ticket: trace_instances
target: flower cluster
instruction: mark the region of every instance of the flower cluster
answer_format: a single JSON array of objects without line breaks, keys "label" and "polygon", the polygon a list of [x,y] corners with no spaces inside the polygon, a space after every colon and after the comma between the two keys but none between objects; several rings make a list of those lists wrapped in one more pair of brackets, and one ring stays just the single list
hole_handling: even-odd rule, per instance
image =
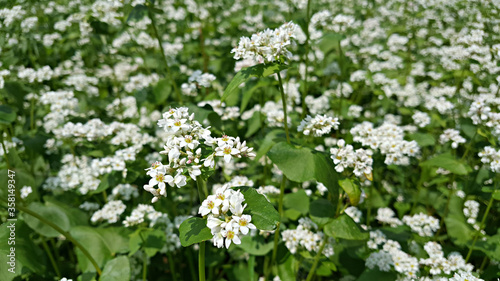
[{"label": "flower cluster", "polygon": [[197,94],[197,90],[200,86],[201,87],[207,88],[211,86],[212,82],[216,80],[216,77],[212,74],[208,73],[204,73],[203,74],[201,70],[195,70],[188,79],[188,83],[184,83],[181,85],[181,89],[183,94],[189,96],[196,96]]},{"label": "flower cluster", "polygon": [[232,243],[240,245],[241,241],[239,236],[248,234],[249,230],[257,228],[251,223],[252,217],[247,214],[242,214],[247,205],[242,203],[245,201],[244,195],[238,190],[238,191],[231,189],[229,184],[225,184],[217,189],[213,195],[209,195],[202,203],[197,212],[203,216],[207,216],[207,227],[210,228],[212,234],[214,246],[221,248],[225,245],[227,249]]},{"label": "flower cluster", "polygon": [[143,204],[139,204],[132,212],[129,217],[128,215],[123,222],[124,226],[126,227],[130,227],[141,223],[145,221],[144,220],[146,217],[150,222],[150,227],[154,226],[156,222],[156,220],[164,215],[163,213],[155,211],[153,207],[150,205]]},{"label": "flower cluster", "polygon": [[353,145],[346,145],[344,140],[342,139],[337,142],[338,148],[330,148],[331,157],[336,167],[335,168],[337,172],[341,173],[347,168],[354,168],[353,172],[358,178],[363,176],[370,180],[372,179],[372,166],[373,162],[371,150],[360,149],[354,150]]},{"label": "flower cluster", "polygon": [[312,135],[316,137],[319,137],[326,134],[330,134],[332,127],[337,131],[339,123],[337,118],[335,118],[324,115],[316,115],[314,118],[309,115],[303,120],[302,120],[297,130],[305,135]]},{"label": "flower cluster", "polygon": [[417,126],[421,128],[422,128],[430,124],[431,120],[431,119],[427,113],[419,111],[417,111],[413,114],[412,118]]},{"label": "flower cluster", "polygon": [[357,207],[353,206],[349,206],[349,207],[345,209],[345,213],[353,219],[356,223],[361,223],[362,213]]},{"label": "flower cluster", "polygon": [[166,185],[181,187],[187,184],[187,174],[193,180],[202,173],[201,168],[215,168],[215,157],[222,157],[226,163],[231,161],[232,158],[253,157],[255,154],[252,148],[247,147],[245,141],[241,142],[239,137],[236,138],[225,135],[219,138],[212,138],[211,133],[208,129],[203,127],[198,121],[194,120],[194,114],[189,114],[188,108],[184,107],[171,109],[163,114],[163,119],[158,120],[158,126],[164,129],[166,141],[164,150],[159,153],[168,155],[168,164],[164,164],[159,161],[153,163],[150,168],[146,169],[147,173],[151,178],[148,184],[144,185],[144,189],[154,195],[152,202],[156,202],[160,196],[167,196]]},{"label": "flower cluster", "polygon": [[440,135],[439,140],[440,138],[440,143],[444,144],[445,143],[451,141],[452,143],[451,147],[455,149],[459,146],[458,145],[466,142],[466,139],[461,136],[459,131],[454,129],[447,129]]},{"label": "flower cluster", "polygon": [[434,235],[434,233],[440,228],[439,224],[439,220],[431,216],[421,213],[410,216],[403,216],[403,222],[410,227],[412,231],[417,233],[421,236],[426,236],[430,237]]},{"label": "flower cluster", "polygon": [[409,165],[409,156],[415,156],[419,153],[420,149],[416,141],[408,141],[404,140],[404,129],[394,124],[387,122],[376,128],[375,129],[372,123],[366,121],[353,127],[350,131],[353,136],[353,140],[356,142],[360,142],[363,146],[367,146],[373,149],[379,149],[382,154],[386,156],[384,163],[388,165],[392,164],[399,165]]},{"label": "flower cluster", "polygon": [[392,209],[388,208],[380,208],[377,210],[377,214],[376,219],[380,222],[385,224],[389,224],[391,227],[395,227],[402,224],[401,220],[399,220],[396,216],[395,218],[395,213]]},{"label": "flower cluster", "polygon": [[463,212],[465,217],[467,218],[467,222],[477,229],[479,225],[475,223],[479,213],[479,206],[480,206],[479,202],[472,200],[467,200],[464,204]]},{"label": "flower cluster", "polygon": [[97,211],[92,215],[91,220],[94,223],[100,221],[106,221],[109,223],[114,223],[118,221],[121,214],[125,211],[126,207],[124,203],[122,201],[118,200],[114,200],[107,202],[103,207],[103,208]]},{"label": "flower cluster", "polygon": [[467,264],[459,252],[451,252],[446,259],[442,250],[442,246],[435,242],[429,241],[424,246],[424,250],[428,253],[429,258],[420,260],[420,264],[425,265],[430,267],[430,274],[434,275],[438,275],[442,273],[449,275],[453,272],[471,272],[473,268],[472,264]]},{"label": "flower cluster", "polygon": [[496,173],[500,172],[500,150],[498,150],[498,151],[493,148],[489,146],[486,146],[483,151],[478,154],[481,158],[481,162],[487,165],[488,165],[491,170],[492,171]]},{"label": "flower cluster", "polygon": [[[472,102],[469,109],[468,114],[474,124],[480,124],[490,128],[493,135],[500,139],[500,112],[498,112],[498,106],[500,103],[500,99],[493,93],[496,92],[498,93],[498,89],[491,89],[491,93],[483,93],[478,95],[474,95]],[[498,88],[497,84],[494,86]]]},{"label": "flower cluster", "polygon": [[[368,242],[368,248],[379,251],[372,252],[367,259],[365,264],[368,268],[372,269],[376,267],[380,270],[387,272],[393,269],[400,274],[404,278],[399,280],[413,280],[418,275],[423,273],[420,270],[420,266],[429,268],[428,272],[433,276],[439,278],[434,280],[449,280],[447,279],[439,279],[442,274],[448,275],[453,274],[470,274],[473,268],[472,264],[467,264],[461,255],[457,252],[451,252],[446,259],[441,246],[435,242],[428,242],[424,245],[424,249],[429,257],[418,259],[403,251],[399,243],[389,239],[379,230],[370,232],[370,239]],[[421,276],[419,280],[431,280],[427,277]]]},{"label": "flower cluster", "polygon": [[[281,233],[285,245],[292,254],[295,254],[299,249],[303,248],[311,252],[318,252],[321,244],[324,238],[324,232],[318,231],[318,226],[308,218],[299,218],[299,224],[296,229],[289,229],[285,230]],[[322,253],[328,258],[334,254],[332,245],[330,240],[325,246]]]},{"label": "flower cluster", "polygon": [[31,186],[23,186],[20,191],[20,197],[24,199],[28,197],[33,191]]},{"label": "flower cluster", "polygon": [[234,53],[234,59],[238,60],[242,58],[244,59],[251,58],[256,62],[262,63],[263,62],[269,63],[278,60],[282,57],[289,60],[292,56],[292,54],[287,48],[291,43],[291,39],[296,37],[296,31],[301,28],[292,22],[287,22],[275,30],[267,29],[251,36],[251,38],[245,37],[241,37],[237,47],[232,49],[231,53]]}]

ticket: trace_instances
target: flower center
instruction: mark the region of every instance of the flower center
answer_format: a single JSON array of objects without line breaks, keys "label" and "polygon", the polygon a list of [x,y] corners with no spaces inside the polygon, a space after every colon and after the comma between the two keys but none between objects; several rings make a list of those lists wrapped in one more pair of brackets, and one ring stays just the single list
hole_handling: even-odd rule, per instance
[{"label": "flower center", "polygon": [[224,154],[231,154],[231,147],[225,147],[223,151]]},{"label": "flower center", "polygon": [[235,234],[234,233],[233,231],[228,231],[227,234],[227,238],[231,240],[233,239]]},{"label": "flower center", "polygon": [[240,219],[239,224],[241,226],[246,226],[248,223],[246,219]]},{"label": "flower center", "polygon": [[181,121],[180,120],[176,120],[178,121],[174,122],[174,125],[179,127],[180,125],[181,127]]},{"label": "flower center", "polygon": [[159,174],[157,175],[156,176],[156,180],[159,182],[163,182],[165,178],[163,174]]},{"label": "flower center", "polygon": [[209,201],[208,204],[207,203],[209,209],[213,209],[215,205],[213,201]]}]

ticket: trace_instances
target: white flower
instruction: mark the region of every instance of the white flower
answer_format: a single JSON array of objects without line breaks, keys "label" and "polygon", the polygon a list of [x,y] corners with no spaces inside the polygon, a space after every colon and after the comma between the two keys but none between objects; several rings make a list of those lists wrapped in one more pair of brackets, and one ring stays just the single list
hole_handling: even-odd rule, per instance
[{"label": "white flower", "polygon": [[155,176],[151,178],[148,185],[152,187],[158,185],[160,195],[166,196],[166,187],[165,182],[166,182],[173,187],[174,179],[171,175],[166,175],[162,172],[158,172]]},{"label": "white flower", "polygon": [[234,228],[239,229],[239,231],[245,235],[249,232],[250,229],[256,229],[255,225],[249,222],[251,221],[251,215],[242,215],[241,217],[237,216],[233,216],[233,220],[234,222],[233,227],[236,227]]},{"label": "white flower", "polygon": [[231,53],[234,53],[234,59],[247,58],[251,58],[256,62],[273,62],[282,56],[285,58],[289,59],[293,56],[289,50],[286,47],[291,44],[291,39],[296,37],[296,33],[300,28],[295,24],[291,22],[285,24],[274,30],[267,29],[251,36],[251,38],[245,37],[241,37],[237,47],[232,49]]},{"label": "white flower", "polygon": [[32,192],[32,187],[30,186],[23,186],[20,191],[21,192],[20,197],[24,199],[29,196]]},{"label": "white flower", "polygon": [[225,162],[228,163],[231,159],[234,156],[239,154],[241,152],[237,149],[232,147],[232,144],[225,144],[225,145],[221,147],[217,147],[215,151],[215,156],[225,157],[224,158]]},{"label": "white flower", "polygon": [[209,214],[209,213],[213,213],[215,215],[219,215],[219,208],[215,203],[216,198],[214,195],[210,195],[203,201],[201,207],[200,205],[199,212],[197,212],[203,216],[205,216]]},{"label": "white flower", "polygon": [[222,234],[225,238],[225,247],[228,249],[230,246],[232,241],[235,244],[241,244],[241,241],[238,235],[234,231],[230,230],[224,230],[223,229]]},{"label": "white flower", "polygon": [[339,124],[338,118],[334,118],[324,115],[316,115],[314,118],[308,115],[304,120],[302,120],[297,130],[305,135],[309,135],[311,134],[316,137],[319,137],[326,134],[330,133],[332,128],[337,129]]}]

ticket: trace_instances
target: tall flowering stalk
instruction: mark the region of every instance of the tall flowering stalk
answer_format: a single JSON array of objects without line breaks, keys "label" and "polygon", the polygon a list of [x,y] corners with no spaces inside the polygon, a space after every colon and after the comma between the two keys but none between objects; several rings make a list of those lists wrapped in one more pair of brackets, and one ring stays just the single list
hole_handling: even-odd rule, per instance
[{"label": "tall flowering stalk", "polygon": [[[253,149],[247,146],[245,141],[241,142],[240,139],[224,135],[218,138],[213,138],[209,129],[202,126],[198,121],[194,120],[194,114],[189,114],[187,107],[171,109],[163,114],[163,118],[158,121],[158,126],[164,129],[166,136],[166,141],[161,154],[167,155],[168,163],[164,164],[160,161],[155,162],[146,170],[147,175],[151,177],[148,184],[144,185],[144,189],[153,195],[152,203],[157,202],[160,197],[167,197],[167,185],[179,188],[186,186],[189,179],[197,182],[200,202],[204,202],[200,208],[200,213],[207,215],[206,210],[212,211],[214,215],[219,213],[214,208],[208,209],[207,205],[213,207],[212,197],[207,198],[206,184],[203,175],[207,176],[211,170],[215,170],[216,159],[223,158],[226,163],[230,162],[233,158],[251,157],[255,156]],[[211,229],[217,228],[217,235],[214,234],[214,240],[218,247],[222,243],[220,239],[226,238],[226,248],[230,245],[231,241],[238,243],[239,239],[237,235],[243,222],[251,220],[241,213],[244,208],[240,206],[236,209],[241,211],[230,210],[235,218],[236,228],[233,229],[233,223],[224,225],[224,231],[221,224]],[[205,242],[201,241],[199,247],[199,281],[205,281]],[[222,202],[219,195],[219,199],[213,201],[218,202],[217,209]],[[235,206],[234,199],[230,205]],[[221,213],[227,214],[228,209]],[[224,206],[230,206],[224,202]],[[242,228],[243,233],[246,228]]]},{"label": "tall flowering stalk", "polygon": [[[274,62],[283,63],[292,58],[292,54],[286,47],[292,44],[292,39],[296,38],[296,33],[299,27],[292,22],[287,22],[275,30],[267,29],[263,31],[252,35],[251,38],[245,37],[241,37],[238,46],[231,51],[234,55],[234,59],[245,59],[260,63],[270,63]],[[283,121],[287,143],[291,144],[288,125],[288,119],[286,99],[286,95],[284,91],[282,77],[278,70],[276,74],[278,78],[283,110]],[[272,256],[269,268],[270,270],[276,259],[278,245],[280,233],[280,223],[278,223],[277,228],[274,234],[274,244]],[[278,209],[281,219],[283,216],[283,203],[284,191],[287,179],[283,173],[278,204]],[[266,276],[270,273],[265,272]]]}]

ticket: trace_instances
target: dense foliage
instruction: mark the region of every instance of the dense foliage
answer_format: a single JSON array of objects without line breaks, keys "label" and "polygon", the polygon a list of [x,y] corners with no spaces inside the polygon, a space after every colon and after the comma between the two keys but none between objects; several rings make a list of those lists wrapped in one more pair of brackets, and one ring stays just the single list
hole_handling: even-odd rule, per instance
[{"label": "dense foliage", "polygon": [[322,0],[260,1],[96,0],[16,1],[0,0],[0,218],[0,280],[283,280],[496,280],[500,275],[500,145],[500,1],[476,0]]}]

